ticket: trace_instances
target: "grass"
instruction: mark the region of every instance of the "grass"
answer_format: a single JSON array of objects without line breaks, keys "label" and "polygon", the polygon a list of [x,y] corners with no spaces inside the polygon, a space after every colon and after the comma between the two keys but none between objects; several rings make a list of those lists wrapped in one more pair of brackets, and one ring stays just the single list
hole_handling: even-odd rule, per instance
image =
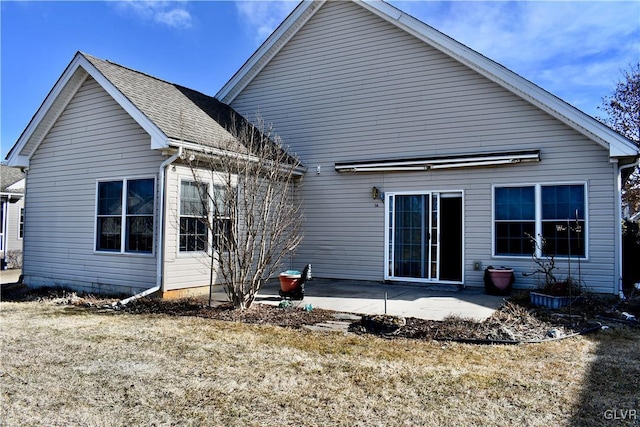
[{"label": "grass", "polygon": [[2,358],[0,370],[2,425],[88,425],[93,426],[136,425],[209,425],[232,426],[263,425],[367,425],[565,426],[584,425],[637,425],[640,419],[608,420],[612,410],[636,409],[640,418],[640,332],[636,330],[616,330],[549,343],[518,346],[480,346],[408,340],[387,340],[370,336],[315,333],[263,325],[251,325],[196,318],[97,312],[74,307],[34,303],[0,303]]}]

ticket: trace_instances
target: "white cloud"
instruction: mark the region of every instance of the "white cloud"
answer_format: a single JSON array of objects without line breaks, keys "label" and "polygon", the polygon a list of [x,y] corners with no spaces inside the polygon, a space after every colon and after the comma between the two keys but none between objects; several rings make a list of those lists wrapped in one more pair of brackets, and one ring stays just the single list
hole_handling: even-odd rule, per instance
[{"label": "white cloud", "polygon": [[637,61],[640,56],[640,1],[456,1],[446,2],[412,1],[399,2],[391,1],[394,5],[473,49],[494,60],[593,115],[601,97],[612,89],[622,70]]},{"label": "white cloud", "polygon": [[174,28],[190,28],[192,24],[191,16],[187,10],[183,9],[170,9],[172,10],[158,12],[155,14],[154,19],[156,22],[164,24]]},{"label": "white cloud", "polygon": [[125,0],[123,1],[115,1],[114,3],[118,9],[125,13],[131,12],[137,17],[146,21],[150,21],[176,29],[189,29],[192,25],[192,16],[186,8],[186,2],[180,1],[139,0]]},{"label": "white cloud", "polygon": [[278,1],[262,0],[239,0],[235,2],[236,8],[240,16],[240,22],[248,33],[253,34],[256,44],[263,42],[277,27],[297,5],[299,1],[293,0]]}]

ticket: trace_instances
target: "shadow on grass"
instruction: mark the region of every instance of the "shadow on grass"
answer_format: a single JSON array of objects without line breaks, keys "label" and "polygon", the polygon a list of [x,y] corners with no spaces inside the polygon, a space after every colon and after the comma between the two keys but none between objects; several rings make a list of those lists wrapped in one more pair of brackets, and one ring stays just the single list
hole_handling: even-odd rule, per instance
[{"label": "shadow on grass", "polygon": [[574,426],[640,426],[640,329],[622,328],[609,330],[589,337],[598,344],[590,368],[585,379],[579,405],[570,424]]}]

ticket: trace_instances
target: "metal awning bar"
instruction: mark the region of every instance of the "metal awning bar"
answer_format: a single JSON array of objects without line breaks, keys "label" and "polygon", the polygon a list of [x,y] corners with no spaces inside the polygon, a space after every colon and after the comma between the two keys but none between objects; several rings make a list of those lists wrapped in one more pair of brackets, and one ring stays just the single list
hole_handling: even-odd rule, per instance
[{"label": "metal awning bar", "polygon": [[443,169],[471,167],[496,166],[514,164],[526,162],[540,162],[540,150],[533,150],[531,151],[475,154],[460,156],[445,156],[428,158],[412,159],[384,160],[379,161],[339,163],[335,163],[335,170],[339,172],[378,172],[382,171],[389,172],[420,171]]}]

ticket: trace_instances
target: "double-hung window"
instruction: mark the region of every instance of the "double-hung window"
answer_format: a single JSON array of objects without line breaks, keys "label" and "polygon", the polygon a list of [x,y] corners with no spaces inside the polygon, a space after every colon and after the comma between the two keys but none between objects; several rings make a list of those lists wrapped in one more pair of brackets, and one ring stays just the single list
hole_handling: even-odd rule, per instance
[{"label": "double-hung window", "polygon": [[210,193],[209,186],[205,183],[199,183],[192,181],[182,181],[180,197],[180,225],[179,248],[180,252],[208,251],[207,243],[211,234],[211,246],[217,250],[223,249],[230,236],[231,228],[231,218],[226,199],[226,192],[224,187],[213,185]]},{"label": "double-hung window", "polygon": [[209,199],[208,198],[208,185],[204,183],[199,183],[192,181],[181,181],[180,194],[180,225],[179,248],[180,252],[201,251],[207,250],[208,234],[208,229],[207,224]]},{"label": "double-hung window", "polygon": [[585,237],[587,224],[586,215],[586,184],[562,184],[558,185],[536,184],[537,185],[494,187],[494,256],[529,256],[536,250],[539,256],[541,250],[550,255],[565,257],[570,256],[586,257]]},{"label": "double-hung window", "polygon": [[214,193],[212,198],[213,200],[213,243],[213,247],[217,250],[228,250],[228,246],[232,238],[231,210],[232,211],[231,205],[233,202],[228,196],[226,188],[221,186],[214,186],[213,189]]},{"label": "double-hung window", "polygon": [[533,250],[533,246],[528,236],[535,236],[535,187],[509,187],[495,188],[494,198],[495,238],[495,255],[530,255]]},{"label": "double-hung window", "polygon": [[122,180],[98,182],[97,199],[96,251],[101,251],[127,253],[152,253],[153,247],[154,213],[154,179],[126,179]]}]

